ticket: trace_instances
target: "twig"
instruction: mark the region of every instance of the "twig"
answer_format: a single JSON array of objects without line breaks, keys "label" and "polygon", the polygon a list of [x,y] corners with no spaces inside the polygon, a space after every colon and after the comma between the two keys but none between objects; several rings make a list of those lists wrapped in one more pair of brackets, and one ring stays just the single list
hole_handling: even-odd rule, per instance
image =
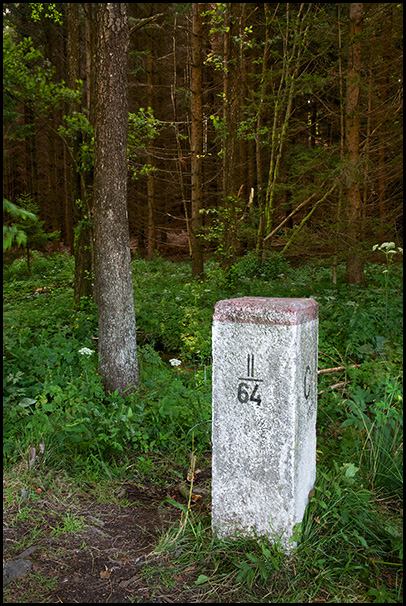
[{"label": "twig", "polygon": [[362,365],[360,364],[352,364],[354,365],[345,366],[333,367],[335,368],[322,369],[318,370],[318,374],[323,374],[327,373],[338,372],[344,370],[345,370],[348,368],[357,368]]},{"label": "twig", "polygon": [[[328,389],[331,390],[333,390],[346,385],[346,382],[342,382],[338,383],[329,387]],[[326,390],[320,390],[317,395],[321,395],[321,394],[325,393]]]},{"label": "twig", "polygon": [[319,354],[329,358],[335,362],[337,361],[331,356],[322,351],[319,351]]}]

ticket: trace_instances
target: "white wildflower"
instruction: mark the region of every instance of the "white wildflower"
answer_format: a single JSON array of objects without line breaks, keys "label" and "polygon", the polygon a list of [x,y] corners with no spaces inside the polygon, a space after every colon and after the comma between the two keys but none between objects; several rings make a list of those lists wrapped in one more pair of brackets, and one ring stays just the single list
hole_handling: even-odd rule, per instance
[{"label": "white wildflower", "polygon": [[169,362],[171,365],[172,366],[179,366],[181,364],[181,360],[180,360],[173,358],[174,359],[170,359]]},{"label": "white wildflower", "polygon": [[86,347],[81,348],[83,349],[78,350],[78,353],[81,355],[88,355],[88,356],[93,354],[94,352],[90,349]]}]

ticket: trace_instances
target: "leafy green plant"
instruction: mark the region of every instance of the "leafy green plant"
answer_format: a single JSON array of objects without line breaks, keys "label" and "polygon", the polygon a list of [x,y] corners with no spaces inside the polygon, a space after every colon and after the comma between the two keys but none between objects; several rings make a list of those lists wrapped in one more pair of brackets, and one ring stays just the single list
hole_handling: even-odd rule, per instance
[{"label": "leafy green plant", "polygon": [[39,49],[35,48],[33,41],[30,37],[25,37],[16,45],[12,28],[5,28],[3,39],[4,99],[8,121],[7,130],[10,137],[22,140],[32,134],[32,124],[27,124],[23,121],[24,127],[19,124],[20,111],[19,104],[35,108],[35,113],[43,118],[49,115],[50,110],[54,107],[60,107],[64,102],[75,99],[80,100],[81,90],[73,90],[65,86],[64,82],[56,82],[54,76],[56,69]]},{"label": "leafy green plant", "polygon": [[233,265],[229,273],[230,279],[251,278],[251,279],[256,277],[265,280],[274,280],[281,276],[284,276],[288,270],[289,266],[286,260],[282,255],[275,253],[268,256],[265,261],[260,261],[255,253],[249,253]]},{"label": "leafy green plant", "polygon": [[128,137],[127,154],[128,164],[134,180],[138,179],[139,175],[147,175],[152,173],[156,170],[153,166],[147,165],[139,166],[139,162],[138,158],[140,150],[144,148],[147,142],[155,139],[159,134],[162,128],[162,124],[158,119],[154,117],[152,108],[140,108],[137,113],[130,113],[128,123]]},{"label": "leafy green plant", "polygon": [[[27,256],[27,271],[29,275],[31,274],[30,265],[30,250],[33,249],[44,248],[46,243],[55,240],[59,237],[60,233],[58,230],[51,233],[46,233],[43,228],[45,221],[40,221],[37,217],[39,210],[38,205],[34,204],[31,197],[25,194],[20,196],[18,200],[20,207],[27,212],[21,216],[22,222],[16,221],[14,226],[19,234],[25,233],[24,244]],[[20,236],[21,245],[23,243]]]},{"label": "leafy green plant", "polygon": [[[85,114],[82,112],[73,111],[70,116],[66,115],[63,117],[65,124],[58,127],[58,132],[64,139],[67,143],[72,155],[75,147],[77,146],[77,156],[75,159],[77,170],[85,172],[92,170],[94,163],[94,130],[92,125]],[[77,82],[79,91],[81,87],[81,81]]]},{"label": "leafy green plant", "polygon": [[401,389],[398,381],[390,378],[384,378],[378,387],[384,391],[376,393],[358,387],[354,389],[347,404],[347,419],[343,421],[342,427],[355,428],[363,438],[361,442],[358,437],[353,440],[359,454],[359,464],[364,463],[365,475],[371,485],[378,486],[384,485],[389,491],[401,492],[403,485],[402,445],[403,413],[402,405],[403,401]]},{"label": "leafy green plant", "polygon": [[[3,225],[3,251],[9,250],[14,242],[19,246],[26,245],[27,241],[27,234],[20,226],[14,223]],[[36,221],[37,219],[35,214],[17,205],[12,203],[7,200],[3,199],[3,212],[7,212],[12,218],[22,221]]]},{"label": "leafy green plant", "polygon": [[251,544],[252,551],[247,551],[244,558],[236,559],[234,563],[236,567],[239,571],[236,577],[236,583],[245,582],[249,587],[253,586],[254,582],[262,584],[268,583],[272,576],[278,573],[284,565],[285,555],[275,547],[270,545],[264,538],[259,538],[254,545]]}]

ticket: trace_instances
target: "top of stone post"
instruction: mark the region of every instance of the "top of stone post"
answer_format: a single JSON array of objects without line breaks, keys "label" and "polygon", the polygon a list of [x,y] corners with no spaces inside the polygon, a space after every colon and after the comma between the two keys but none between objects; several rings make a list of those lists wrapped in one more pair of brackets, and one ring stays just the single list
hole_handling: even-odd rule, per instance
[{"label": "top of stone post", "polygon": [[255,297],[242,297],[219,301],[215,305],[213,317],[213,321],[257,324],[282,325],[295,325],[304,323],[318,318],[318,304],[313,298],[277,298]]}]

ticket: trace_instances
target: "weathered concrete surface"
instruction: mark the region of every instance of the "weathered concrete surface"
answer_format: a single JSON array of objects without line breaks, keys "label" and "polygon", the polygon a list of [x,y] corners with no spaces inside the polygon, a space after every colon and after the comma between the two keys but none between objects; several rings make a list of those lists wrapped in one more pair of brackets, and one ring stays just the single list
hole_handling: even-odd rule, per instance
[{"label": "weathered concrete surface", "polygon": [[317,303],[312,299],[243,298],[217,302],[213,317],[213,414],[212,427],[213,453],[212,476],[212,527],[217,536],[265,535],[272,539],[281,538],[282,545],[289,547],[294,525],[302,520],[308,499],[308,494],[314,485],[316,466],[316,438],[318,311]]}]

